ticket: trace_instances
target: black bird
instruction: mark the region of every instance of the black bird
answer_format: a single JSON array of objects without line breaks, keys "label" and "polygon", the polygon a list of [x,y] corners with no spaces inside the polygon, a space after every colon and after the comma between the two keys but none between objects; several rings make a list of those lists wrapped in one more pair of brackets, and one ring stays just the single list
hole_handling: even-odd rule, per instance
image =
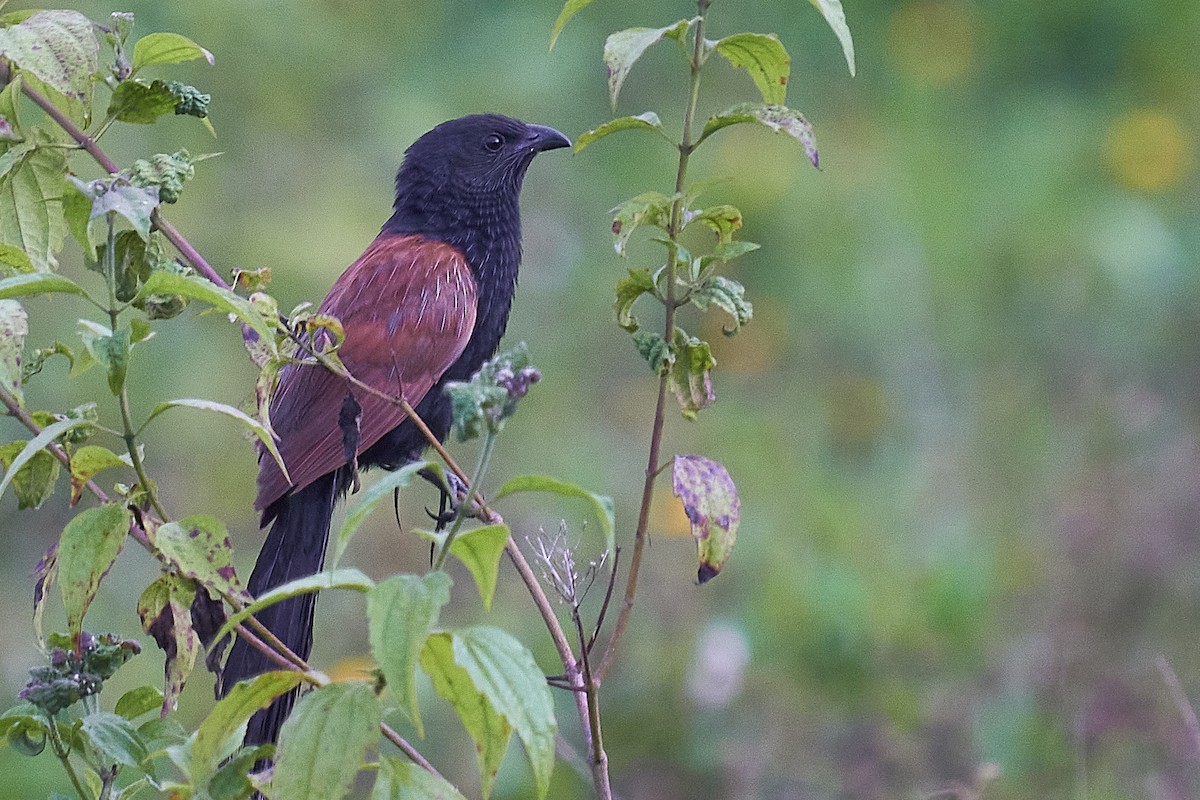
[{"label": "black bird", "polygon": [[[353,376],[382,392],[407,399],[440,440],[451,427],[451,404],[443,389],[446,382],[468,379],[496,350],[507,324],[521,257],[519,194],[526,170],[538,152],[570,146],[570,141],[556,130],[489,113],[443,122],[413,142],[397,175],[394,209],[378,236],[334,284],[319,309],[340,319],[346,336],[338,355]],[[262,512],[262,525],[273,523],[247,586],[254,596],[322,569],[334,504],[350,489],[357,468],[379,466],[391,470],[418,459],[429,443],[398,407],[360,390],[318,364],[286,366],[269,410],[290,483],[270,457],[260,457],[256,508]],[[309,594],[275,604],[256,617],[302,659],[310,656],[315,595]],[[238,681],[277,668],[276,664],[237,638],[225,666],[222,684],[226,691]],[[274,742],[296,698],[293,691],[253,717],[244,740],[251,744]]]}]

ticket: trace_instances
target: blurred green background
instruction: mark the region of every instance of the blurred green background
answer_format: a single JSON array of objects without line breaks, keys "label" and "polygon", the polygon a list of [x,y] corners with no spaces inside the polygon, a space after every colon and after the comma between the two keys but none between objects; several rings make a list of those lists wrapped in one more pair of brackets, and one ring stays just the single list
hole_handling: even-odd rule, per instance
[{"label": "blurred green background", "polygon": [[[695,424],[670,419],[665,448],[722,459],[739,485],[744,511],[739,545],[724,574],[697,588],[693,545],[672,502],[658,503],[634,626],[604,691],[605,736],[621,798],[1186,798],[1200,795],[1199,752],[1155,662],[1164,655],[1189,695],[1200,699],[1200,368],[1199,221],[1200,5],[1192,0],[845,0],[858,51],[858,77],[850,79],[834,36],[803,0],[715,0],[709,35],[775,30],[794,56],[789,101],[816,125],[823,171],[812,170],[795,143],[761,129],[728,129],[697,153],[693,177],[730,177],[707,195],[746,213],[745,237],[764,246],[732,268],[755,305],[755,321],[736,339],[688,318],[714,341],[718,403]],[[68,3],[99,20],[115,9],[137,13],[136,33],[177,30],[215,52],[217,65],[188,64],[169,73],[212,93],[217,142],[191,119],[113,130],[103,142],[119,162],[180,147],[225,154],[204,164],[170,217],[219,269],[271,267],[282,306],[317,299],[376,232],[389,208],[393,173],[407,144],[437,121],[495,110],[578,134],[610,118],[600,49],[608,32],[635,25],[666,25],[695,11],[688,1],[599,0],[569,24],[554,53],[545,47],[558,2],[369,0]],[[652,412],[655,382],[611,317],[611,288],[626,266],[611,252],[608,210],[631,194],[671,188],[674,154],[653,137],[625,133],[578,154],[548,153],[531,168],[524,195],[525,261],[508,341],[526,340],[545,375],[500,440],[491,485],[520,472],[547,472],[615,496],[624,541],[632,531]],[[229,523],[246,570],[261,539],[252,510],[254,451],[232,422],[180,410],[157,422],[146,451],[172,514],[216,513]],[[251,403],[254,377],[232,326],[189,313],[138,352],[132,372],[137,409],[183,395]],[[70,515],[62,495],[36,514],[0,499],[0,694],[11,702],[38,657],[30,627],[31,569]],[[139,628],[133,601],[157,570],[147,554],[129,546],[101,592],[88,627],[140,636],[148,650],[114,678],[110,696],[160,676],[162,657]],[[484,621],[511,629],[555,672],[554,651],[507,563],[497,607],[487,615],[461,572],[448,622]],[[649,52],[627,81],[620,113],[654,110],[677,127],[686,83],[682,58],[668,42]],[[329,596],[319,605],[317,665],[351,674],[367,649],[360,596]],[[375,577],[425,566],[427,550],[381,511],[346,558]],[[425,751],[471,796],[478,788],[470,739],[429,691]],[[500,506],[520,539],[565,517],[585,559],[600,546],[582,507],[518,500]],[[30,759],[0,748],[3,797],[39,797],[68,787],[50,756]],[[55,362],[27,389],[30,407],[63,410],[105,391],[97,373],[70,382]],[[83,307],[60,300],[31,302],[32,347],[70,336]],[[755,96],[751,80],[714,59],[703,88],[702,115]],[[527,775],[516,744],[497,785],[498,798],[528,797]],[[206,675],[186,690],[180,713],[193,725],[212,701]],[[560,762],[552,797],[590,797],[588,786]],[[422,487],[404,500],[407,527],[434,498]],[[658,249],[638,239],[629,266],[652,265]],[[580,741],[568,698],[559,697],[561,726]],[[22,429],[4,419],[0,433],[18,439]]]}]

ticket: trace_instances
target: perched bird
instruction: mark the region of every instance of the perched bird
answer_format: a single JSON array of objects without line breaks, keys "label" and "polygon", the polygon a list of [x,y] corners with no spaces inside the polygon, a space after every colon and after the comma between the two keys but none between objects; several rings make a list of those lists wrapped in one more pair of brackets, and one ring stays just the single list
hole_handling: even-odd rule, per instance
[{"label": "perched bird", "polygon": [[[451,404],[443,388],[447,381],[467,380],[496,350],[507,323],[521,258],[519,194],[527,168],[538,152],[571,146],[559,131],[498,115],[474,115],[439,124],[412,144],[397,175],[394,211],[368,249],[337,279],[319,309],[340,319],[346,333],[338,355],[353,376],[383,393],[407,399],[440,440],[451,427]],[[269,410],[290,482],[271,457],[260,458],[256,508],[262,512],[262,525],[273,523],[247,586],[254,596],[322,569],[334,504],[350,489],[358,469],[374,466],[393,469],[417,459],[429,443],[399,407],[357,388],[320,365],[296,364],[284,368]],[[283,601],[256,615],[267,628],[303,659],[311,653],[314,594]],[[226,691],[238,681],[279,667],[239,638],[234,641],[221,682]],[[296,698],[291,692],[254,716],[246,733],[246,743],[274,742]]]}]

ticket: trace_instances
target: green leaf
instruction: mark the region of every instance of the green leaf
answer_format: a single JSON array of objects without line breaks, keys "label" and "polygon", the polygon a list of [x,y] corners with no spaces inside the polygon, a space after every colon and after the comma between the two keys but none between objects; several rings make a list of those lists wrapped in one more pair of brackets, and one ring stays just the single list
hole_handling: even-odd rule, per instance
[{"label": "green leaf", "polygon": [[144,760],[147,754],[145,746],[135,728],[126,718],[110,712],[98,711],[85,715],[81,721],[81,731],[103,758],[105,765],[120,764],[136,767]]},{"label": "green leaf", "polygon": [[435,689],[441,697],[449,701],[476,745],[481,777],[481,793],[484,800],[488,799],[512,732],[512,726],[474,683],[469,672],[456,663],[452,633],[441,632],[429,635],[421,654],[421,666],[432,680]]},{"label": "green leaf", "polygon": [[787,86],[790,70],[790,57],[776,34],[739,33],[719,40],[715,46],[716,51],[734,66],[746,69],[756,84],[765,102],[773,104],[785,103]]},{"label": "green leaf", "polygon": [[135,186],[157,186],[159,198],[165,203],[174,203],[178,200],[185,182],[193,178],[195,174],[194,161],[186,149],[182,149],[172,154],[158,153],[147,159],[137,159],[129,170],[130,180]]},{"label": "green leaf", "polygon": [[690,25],[689,20],[682,20],[667,27],[654,29],[638,27],[616,32],[607,37],[604,47],[603,60],[607,70],[611,105],[616,110],[620,90],[632,67],[649,47],[668,37],[681,42]]},{"label": "green leaf", "polygon": [[152,542],[162,555],[182,575],[192,578],[218,595],[235,597],[247,601],[252,598],[239,581],[233,565],[233,552],[228,531],[222,521],[214,517],[202,515],[193,515],[159,526],[152,536]]},{"label": "green leaf", "polygon": [[0,299],[0,386],[15,398],[19,406],[24,404],[22,385],[24,350],[25,340],[28,333],[28,316],[24,308],[18,301],[11,299]]},{"label": "green leaf", "polygon": [[851,77],[856,74],[854,47],[850,31],[847,24],[844,11],[840,0],[809,0],[812,5],[821,13],[837,37],[842,47]]},{"label": "green leaf", "polygon": [[412,762],[388,755],[381,755],[378,772],[369,800],[465,800],[464,796],[448,782]]},{"label": "green leaf", "polygon": [[19,453],[9,462],[4,477],[0,482],[0,496],[22,468],[39,452],[43,450],[61,435],[77,427],[95,424],[84,416],[72,416],[55,422],[47,426],[36,436],[22,447]]},{"label": "green leaf", "polygon": [[174,709],[180,694],[193,669],[202,645],[198,634],[193,627],[191,611],[196,595],[197,587],[193,580],[167,572],[144,590],[137,603],[137,609],[144,630],[153,637],[165,655],[162,709],[165,713]]},{"label": "green leaf", "polygon": [[611,134],[627,130],[649,130],[657,133],[670,143],[670,138],[666,133],[657,114],[653,112],[647,112],[639,115],[620,117],[582,134],[577,138],[574,147],[574,152],[578,152],[594,142]]},{"label": "green leaf", "polygon": [[726,263],[761,248],[758,244],[746,241],[732,241],[725,243],[719,243],[710,254],[700,257],[701,267],[705,267],[715,262]]},{"label": "green leaf", "polygon": [[281,729],[272,784],[272,796],[289,800],[339,800],[347,794],[368,751],[380,738],[381,706],[371,686],[363,683],[337,683],[319,688],[302,697]]},{"label": "green leaf", "polygon": [[160,32],[149,34],[135,42],[132,66],[134,72],[151,65],[180,63],[203,58],[211,65],[214,63],[213,55],[208,51],[184,36],[173,33]]},{"label": "green leaf", "polygon": [[9,276],[33,273],[35,269],[27,254],[18,247],[10,244],[0,244],[0,272],[7,272]]},{"label": "green leaf", "polygon": [[114,396],[119,396],[124,387],[127,373],[130,344],[130,330],[124,328],[106,336],[94,336],[84,335],[83,339],[87,349],[99,364],[105,368],[109,387]]},{"label": "green leaf", "polygon": [[644,225],[650,225],[665,230],[669,219],[672,198],[657,192],[647,192],[626,201],[612,210],[613,216],[612,231],[614,238],[614,248],[618,255],[625,257],[627,243],[635,230]]},{"label": "green leaf", "polygon": [[753,311],[752,304],[744,298],[744,286],[738,282],[721,276],[711,276],[703,281],[699,287],[690,295],[691,302],[704,311],[712,304],[723,310],[733,318],[733,325],[727,328],[723,327],[723,333],[728,336],[736,334],[741,327],[750,321]]},{"label": "green leaf", "polygon": [[94,33],[92,22],[84,15],[74,11],[56,10],[38,12],[18,24],[0,30],[0,54],[14,62],[68,98],[85,105],[90,105],[92,92],[93,77],[99,70],[99,43]]},{"label": "green leaf", "polygon": [[27,274],[16,275],[6,279],[0,280],[0,299],[55,293],[63,293],[74,294],[86,297],[87,295],[84,289],[66,277],[48,272],[35,272]]},{"label": "green leaf", "polygon": [[737,530],[740,520],[740,501],[736,488],[724,465],[701,456],[676,455],[673,464],[673,493],[682,501],[698,546],[699,561],[698,582],[704,583],[717,575],[727,560],[736,541]]},{"label": "green leaf", "polygon": [[590,503],[603,532],[607,552],[612,553],[615,548],[615,506],[611,497],[593,493],[575,484],[544,475],[528,474],[515,477],[507,481],[494,496],[494,500],[499,500],[507,496],[524,492],[546,492],[566,497],[582,498]]},{"label": "green leaf", "polygon": [[[508,525],[496,524],[483,526],[459,533],[451,543],[450,553],[466,566],[475,582],[485,608],[490,610],[498,577],[499,562],[510,536]],[[436,541],[441,541],[445,537],[429,534]]]},{"label": "green leaf", "polygon": [[549,48],[553,49],[560,34],[567,23],[573,16],[593,2],[593,0],[566,0],[564,5],[553,25],[550,39]]},{"label": "green leaf", "polygon": [[684,418],[695,420],[698,411],[708,407],[715,401],[715,394],[712,387],[711,370],[716,363],[712,356],[709,344],[685,333],[682,329],[676,328],[672,343],[673,361],[670,366],[668,385],[678,400]]},{"label": "green leaf", "polygon": [[781,105],[768,105],[753,103],[748,103],[735,106],[709,119],[706,123],[697,144],[715,132],[731,125],[747,123],[756,123],[769,128],[777,133],[784,133],[800,142],[814,167],[819,167],[819,156],[812,126],[801,113]]},{"label": "green leaf", "polygon": [[416,727],[419,735],[424,738],[416,686],[416,672],[421,651],[428,636],[437,622],[440,609],[450,601],[450,577],[440,570],[421,577],[413,575],[397,575],[376,585],[367,595],[367,607],[371,651],[401,708]]},{"label": "green leaf", "polygon": [[19,140],[23,137],[19,120],[17,99],[21,94],[22,77],[19,72],[10,76],[10,80],[0,93],[0,115],[3,119],[5,124],[2,130],[3,135],[0,139],[6,140]]},{"label": "green leaf", "polygon": [[632,335],[633,342],[640,356],[650,367],[656,375],[662,375],[666,373],[674,362],[675,357],[670,345],[660,333],[639,330]]},{"label": "green leaf", "polygon": [[143,300],[154,294],[175,294],[204,302],[219,310],[233,315],[248,325],[266,341],[274,342],[274,325],[259,313],[249,301],[199,276],[177,274],[165,271],[155,271],[150,276],[136,298]]},{"label": "green leaf", "polygon": [[522,741],[533,773],[539,799],[546,796],[554,763],[554,745],[557,727],[551,694],[544,675],[527,648],[505,631],[491,626],[475,626],[452,633],[454,662],[467,672],[474,686],[509,723]]},{"label": "green leaf", "polygon": [[[271,433],[262,423],[234,407],[213,401],[193,398],[184,398],[162,402],[155,406],[148,418],[147,423],[165,411],[171,408],[184,407],[212,411],[226,415],[240,422],[252,432],[277,463],[286,480],[290,480],[287,470]],[[157,272],[153,275],[166,274]],[[154,276],[147,283],[148,287]]]},{"label": "green leaf", "polygon": [[391,494],[394,490],[408,486],[415,475],[428,466],[428,462],[421,461],[410,463],[394,471],[390,472],[363,492],[360,500],[347,514],[339,531],[330,569],[336,569],[345,550],[355,532],[380,501]]},{"label": "green leaf", "polygon": [[106,115],[120,121],[137,124],[153,124],[159,117],[173,113],[178,100],[163,81],[156,80],[149,84],[134,80],[126,80],[118,85],[113,92]]},{"label": "green leaf", "polygon": [[91,220],[93,199],[75,184],[75,176],[68,175],[63,183],[62,202],[66,226],[71,235],[83,249],[87,262],[98,263],[97,247],[100,242],[93,239]]},{"label": "green leaf", "polygon": [[61,535],[57,552],[58,579],[70,631],[77,636],[82,629],[82,620],[96,593],[102,578],[106,575],[122,548],[132,519],[130,512],[117,504],[106,504],[82,512],[69,522]]},{"label": "green leaf", "polygon": [[[43,449],[35,453],[13,473],[11,484],[18,501],[18,509],[37,509],[53,496],[61,465],[58,459]],[[16,457],[23,453],[27,445],[26,441],[15,441],[0,447],[0,464],[7,471]]]},{"label": "green leaf", "polygon": [[262,674],[236,684],[228,692],[213,708],[198,728],[190,747],[190,775],[195,786],[204,787],[215,773],[232,738],[241,739],[241,729],[255,712],[266,707],[276,698],[295,688],[304,678],[298,671],[276,671]]},{"label": "green leaf", "polygon": [[70,505],[74,505],[79,501],[85,484],[101,471],[115,467],[130,466],[131,462],[128,456],[120,456],[105,447],[94,445],[86,445],[73,452],[70,459],[71,487]]},{"label": "green leaf", "polygon": [[118,699],[114,709],[115,713],[126,719],[131,721],[152,711],[159,711],[163,703],[163,694],[157,687],[149,685],[143,685],[127,692]]},{"label": "green leaf", "polygon": [[65,154],[61,149],[41,147],[26,153],[0,179],[0,242],[18,247],[27,254],[35,269],[42,272],[49,271],[55,264],[54,254],[62,248],[66,233],[66,224],[63,216],[62,185],[66,170]]},{"label": "green leaf", "polygon": [[[94,199],[89,224],[89,228],[99,221],[103,222],[105,215],[111,212],[126,219],[143,240],[148,240],[152,224],[151,215],[159,204],[158,190],[156,186],[145,187],[135,186],[118,181],[113,183]],[[96,236],[89,229],[89,236]]]},{"label": "green leaf", "polygon": [[230,615],[213,640],[218,641],[230,634],[236,626],[261,610],[289,598],[331,589],[348,589],[366,593],[370,591],[376,584],[358,569],[343,568],[300,578],[281,585],[258,597],[255,602]]},{"label": "green leaf", "polygon": [[637,299],[644,294],[658,295],[654,280],[648,269],[629,269],[627,276],[620,279],[616,285],[615,292],[616,297],[613,306],[618,326],[631,333],[639,329],[638,319],[632,314],[632,308]]},{"label": "green leaf", "polygon": [[743,226],[743,218],[740,210],[731,205],[718,205],[695,212],[689,212],[686,218],[684,228],[694,223],[700,223],[714,231],[718,236],[719,244],[731,244],[733,234]]}]

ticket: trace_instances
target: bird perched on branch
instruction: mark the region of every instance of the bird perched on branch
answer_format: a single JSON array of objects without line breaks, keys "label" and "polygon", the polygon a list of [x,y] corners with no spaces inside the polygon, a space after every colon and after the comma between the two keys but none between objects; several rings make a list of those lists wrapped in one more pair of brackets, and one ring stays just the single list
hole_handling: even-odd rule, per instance
[{"label": "bird perched on branch", "polygon": [[[451,404],[443,389],[445,382],[467,380],[496,350],[507,323],[521,258],[519,194],[527,168],[538,152],[570,146],[570,141],[556,130],[497,115],[475,115],[439,124],[412,144],[397,175],[394,210],[377,237],[334,284],[319,310],[340,319],[346,335],[338,355],[353,377],[390,396],[404,396],[440,440],[451,427]],[[270,457],[260,458],[256,508],[262,512],[262,525],[273,523],[247,586],[254,596],[322,569],[334,505],[351,487],[358,469],[379,465],[390,470],[417,459],[429,443],[399,407],[354,385],[320,365],[296,364],[285,367],[269,410],[290,482]],[[306,660],[311,650],[314,594],[306,594],[268,607],[256,617],[290,649]],[[279,667],[239,638],[235,641],[221,680],[226,691],[238,681]],[[294,702],[294,692],[280,698],[250,720],[246,743],[274,742]]]}]

